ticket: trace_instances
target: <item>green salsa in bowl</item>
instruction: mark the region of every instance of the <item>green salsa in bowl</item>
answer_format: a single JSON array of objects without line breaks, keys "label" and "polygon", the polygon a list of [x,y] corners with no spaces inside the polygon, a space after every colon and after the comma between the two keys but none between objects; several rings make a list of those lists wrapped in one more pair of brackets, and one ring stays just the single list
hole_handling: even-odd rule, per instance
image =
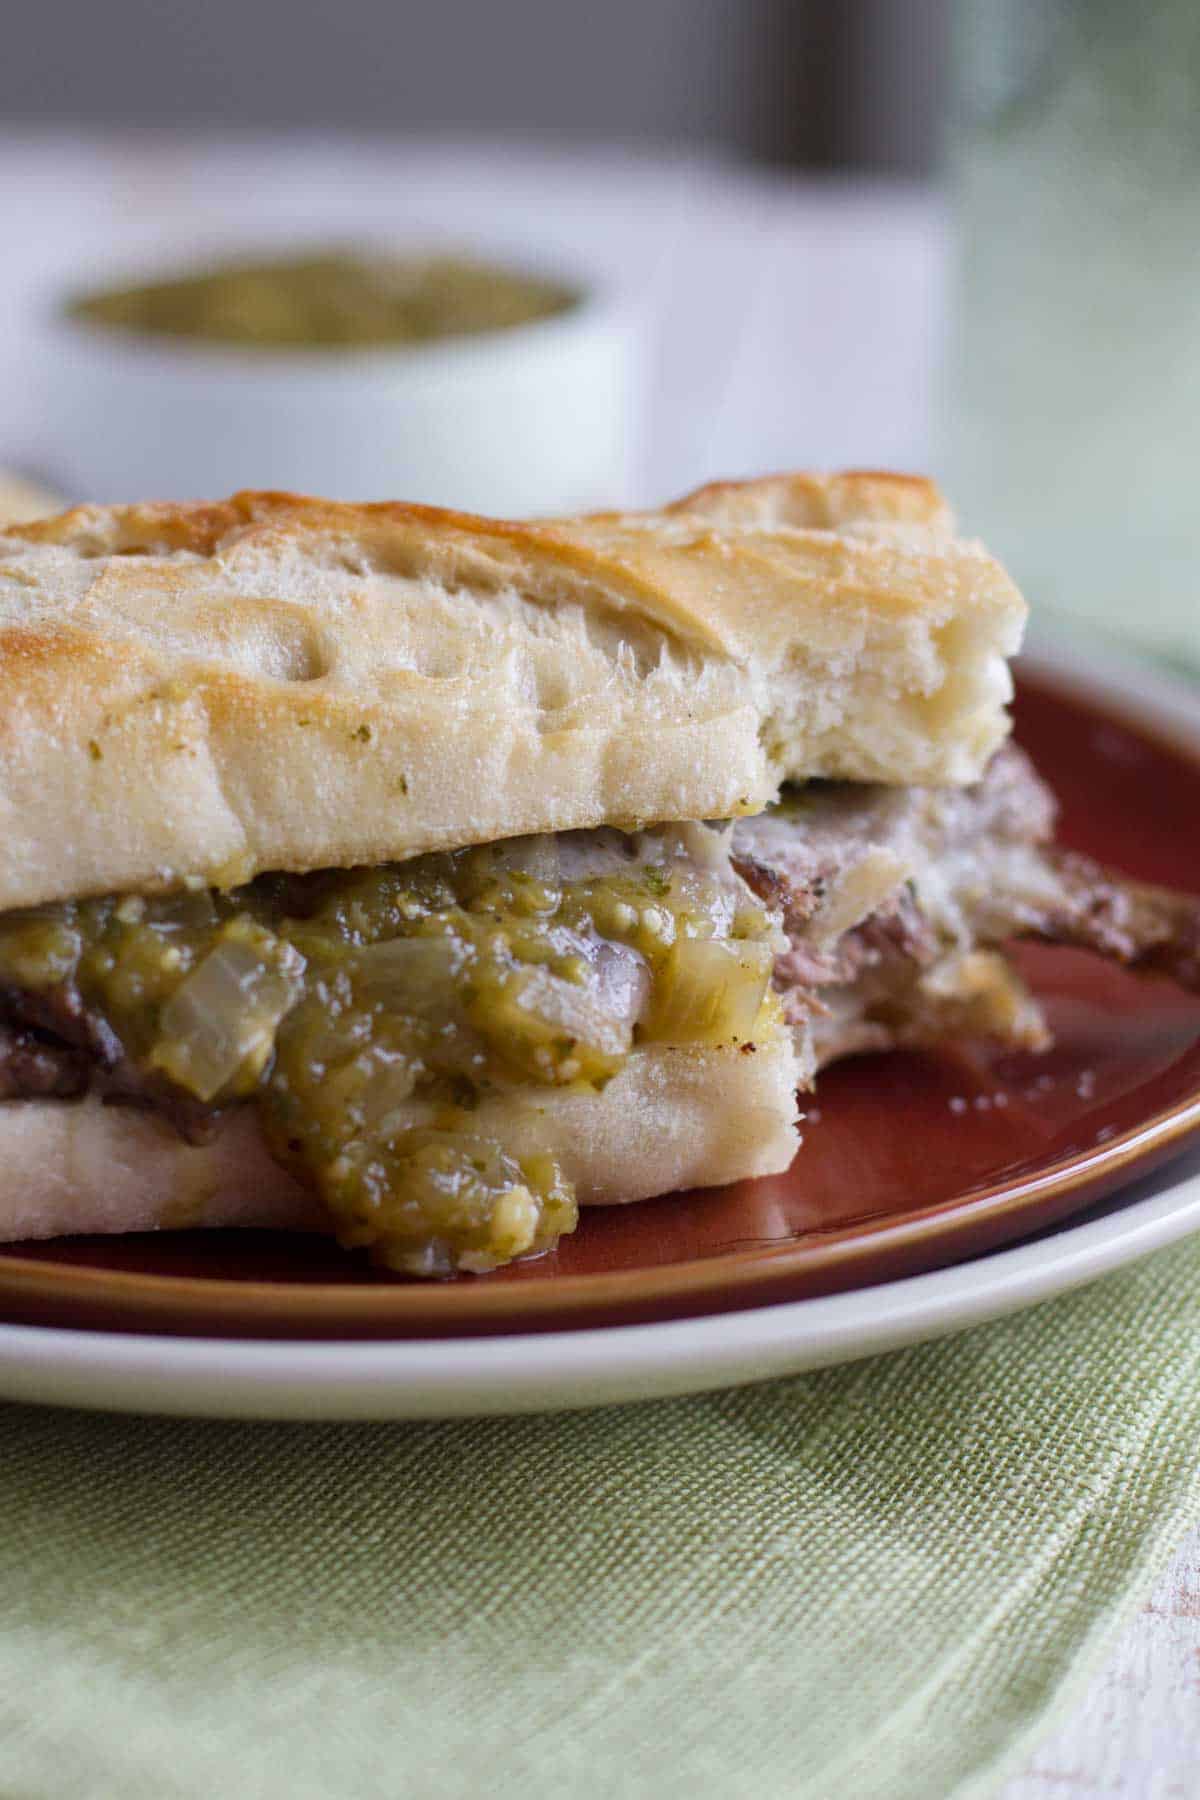
[{"label": "green salsa in bowl", "polygon": [[47,305],[41,375],[46,462],[66,495],[97,501],[208,498],[243,488],[273,488],[348,500],[405,500],[506,517],[539,516],[621,504],[629,495],[640,305],[600,270],[569,257],[484,246],[465,251],[379,240],[349,244],[214,246],[186,261],[105,262],[74,274]]},{"label": "green salsa in bowl", "polygon": [[334,250],[221,262],[139,283],[99,289],[79,295],[67,304],[70,318],[130,333],[242,347],[299,350],[393,348],[510,329],[555,317],[578,304],[579,293],[562,281],[461,255],[405,255]]}]

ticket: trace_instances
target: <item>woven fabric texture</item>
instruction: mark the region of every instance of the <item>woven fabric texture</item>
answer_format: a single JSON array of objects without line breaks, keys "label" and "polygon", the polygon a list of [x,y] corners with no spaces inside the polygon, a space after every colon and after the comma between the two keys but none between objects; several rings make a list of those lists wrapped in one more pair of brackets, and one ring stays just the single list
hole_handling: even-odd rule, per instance
[{"label": "woven fabric texture", "polygon": [[274,1426],[167,1421],[0,1407],[0,1794],[17,1800],[441,1796],[754,1796],[756,1800],[935,1800],[987,1795],[1154,1575],[1200,1502],[1200,1242],[1193,1242],[1037,1310],[956,1338],[830,1371],[718,1395],[581,1414],[426,1425]]}]

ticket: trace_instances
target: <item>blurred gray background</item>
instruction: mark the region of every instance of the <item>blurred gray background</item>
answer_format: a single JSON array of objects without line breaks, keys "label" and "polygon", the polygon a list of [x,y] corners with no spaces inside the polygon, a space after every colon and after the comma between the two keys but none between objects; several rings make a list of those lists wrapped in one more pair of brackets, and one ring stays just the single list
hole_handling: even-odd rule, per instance
[{"label": "blurred gray background", "polygon": [[32,6],[5,6],[0,72],[0,125],[297,126],[377,130],[533,134],[652,143],[705,144],[792,166],[924,174],[935,163],[946,78],[946,0],[603,0],[441,0],[413,5],[402,0],[37,0]]}]

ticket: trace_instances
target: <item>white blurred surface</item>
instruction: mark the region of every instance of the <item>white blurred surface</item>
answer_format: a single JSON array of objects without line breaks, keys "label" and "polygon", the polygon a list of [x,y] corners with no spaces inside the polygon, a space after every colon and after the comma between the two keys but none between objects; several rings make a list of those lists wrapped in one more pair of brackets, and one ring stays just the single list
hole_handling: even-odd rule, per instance
[{"label": "white blurred surface", "polygon": [[1038,1747],[1024,1772],[1004,1785],[994,1800],[1193,1800],[1200,1791],[1200,1532],[1193,1532],[1153,1593],[1139,1607],[1083,1699],[1054,1733]]}]

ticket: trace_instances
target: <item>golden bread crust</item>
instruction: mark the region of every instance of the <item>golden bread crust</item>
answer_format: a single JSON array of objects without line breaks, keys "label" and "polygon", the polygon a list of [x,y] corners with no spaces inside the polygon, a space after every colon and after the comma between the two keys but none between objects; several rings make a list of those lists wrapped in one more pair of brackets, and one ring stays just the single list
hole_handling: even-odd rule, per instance
[{"label": "golden bread crust", "polygon": [[921,783],[970,781],[1006,732],[1007,659],[1018,645],[1025,609],[1012,583],[981,547],[958,541],[936,488],[908,477],[786,476],[706,488],[660,512],[512,523],[402,504],[355,505],[255,492],[214,504],[87,507],[0,533],[0,907],[197,879],[227,885],[263,870],[359,864],[534,831],[732,815],[761,809],[782,780],[824,776]]},{"label": "golden bread crust", "polygon": [[910,525],[951,536],[955,530],[952,511],[935,483],[927,477],[871,471],[847,471],[833,474],[802,472],[783,473],[744,481],[718,481],[707,484],[674,503],[668,510],[699,514],[727,524],[792,526],[801,529],[850,531],[884,525]]}]

